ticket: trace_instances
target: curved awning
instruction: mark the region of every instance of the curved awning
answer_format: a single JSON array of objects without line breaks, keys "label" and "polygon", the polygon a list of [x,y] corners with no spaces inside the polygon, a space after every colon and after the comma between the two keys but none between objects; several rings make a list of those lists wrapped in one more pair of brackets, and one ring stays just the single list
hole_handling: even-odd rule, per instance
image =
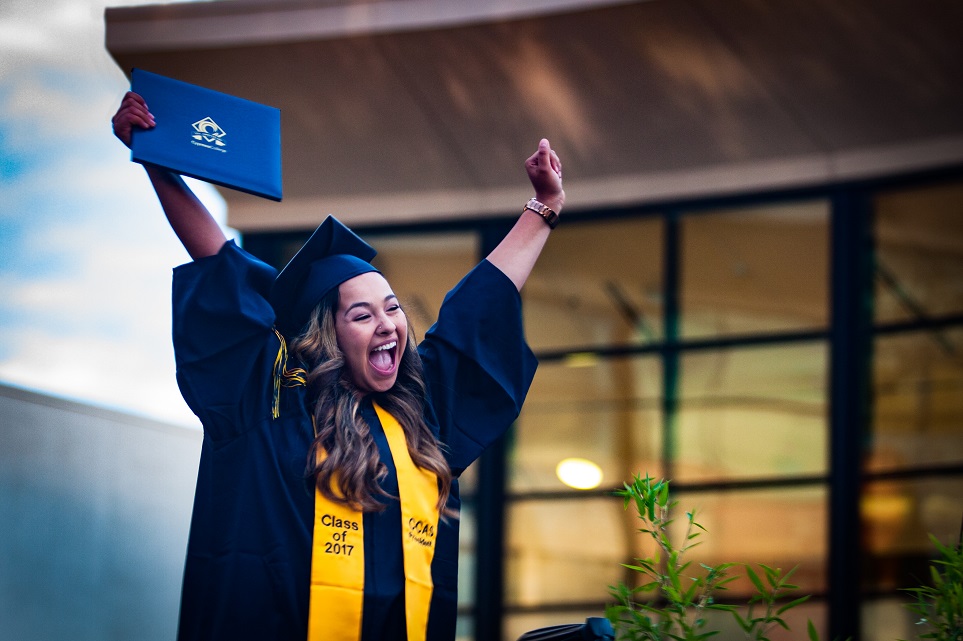
[{"label": "curved awning", "polygon": [[840,181],[963,164],[963,3],[901,0],[767,0],[655,0],[647,2],[536,0],[524,3],[459,0],[303,1],[233,0],[107,9],[106,46],[122,69],[136,66],[279,107],[282,111],[285,200],[279,205],[227,190],[230,224],[242,230],[312,227],[324,214],[334,213],[353,224],[513,213],[530,194],[521,164],[543,135],[563,154],[569,209],[634,204]]}]

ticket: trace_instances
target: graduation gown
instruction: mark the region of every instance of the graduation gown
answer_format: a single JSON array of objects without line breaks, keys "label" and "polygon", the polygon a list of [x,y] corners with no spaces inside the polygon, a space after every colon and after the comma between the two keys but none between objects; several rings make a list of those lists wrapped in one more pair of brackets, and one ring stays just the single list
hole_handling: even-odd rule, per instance
[{"label": "graduation gown", "polygon": [[[173,281],[174,341],[178,383],[186,401],[202,422],[204,433],[185,569],[179,630],[179,640],[243,640],[302,641],[306,639],[314,512],[314,483],[304,477],[306,456],[314,435],[303,386],[281,387],[278,418],[273,418],[275,361],[281,344],[273,328],[275,315],[267,296],[277,272],[228,241],[218,254],[175,268]],[[484,260],[447,295],[438,319],[419,346],[429,395],[425,418],[439,440],[456,477],[513,423],[519,412],[534,375],[536,361],[523,336],[520,295],[508,277]],[[362,633],[363,641],[401,640],[405,639],[402,534],[399,502],[390,500],[384,512],[364,514],[365,580]],[[458,521],[439,522],[432,572],[434,587],[429,618],[428,640],[451,641],[456,636]],[[370,401],[361,406],[389,473],[382,486],[397,497],[397,480],[384,434]],[[460,507],[456,480],[449,505]]]}]

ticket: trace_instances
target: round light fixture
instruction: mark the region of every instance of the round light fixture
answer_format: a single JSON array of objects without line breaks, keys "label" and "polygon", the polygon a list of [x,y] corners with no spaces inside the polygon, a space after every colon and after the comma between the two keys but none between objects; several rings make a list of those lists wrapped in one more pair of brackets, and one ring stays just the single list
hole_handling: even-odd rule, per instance
[{"label": "round light fixture", "polygon": [[600,485],[603,477],[601,468],[593,462],[582,458],[567,458],[557,464],[556,473],[559,479],[566,485],[575,489],[585,490],[594,489]]}]

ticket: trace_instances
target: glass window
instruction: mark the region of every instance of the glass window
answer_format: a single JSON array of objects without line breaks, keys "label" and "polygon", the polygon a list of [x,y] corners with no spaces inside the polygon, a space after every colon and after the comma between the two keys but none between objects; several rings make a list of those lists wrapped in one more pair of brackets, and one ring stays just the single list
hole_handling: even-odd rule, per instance
[{"label": "glass window", "polygon": [[902,594],[897,597],[872,598],[863,600],[860,613],[861,625],[861,637],[866,641],[892,641],[896,639],[913,639],[920,638],[920,634],[925,632],[917,623],[917,618],[905,607],[910,600],[910,595]]},{"label": "glass window", "polygon": [[828,325],[828,205],[824,200],[723,211],[684,217],[681,227],[682,258],[681,273],[681,335],[688,338],[745,334],[749,333],[822,329]]},{"label": "glass window", "polygon": [[[573,603],[610,602],[609,586],[622,582],[632,585],[640,576],[620,565],[653,553],[651,538],[638,532],[639,520],[631,507],[623,511],[621,501],[603,498],[546,501],[515,501],[509,506],[506,596],[507,606],[532,607]],[[786,570],[799,566],[793,578],[804,595],[826,590],[825,566],[827,531],[827,492],[825,487],[778,490],[754,490],[679,494],[675,527],[670,535],[678,542],[685,535],[682,529],[685,511],[696,511],[696,521],[705,528],[700,545],[690,550],[688,558],[694,562],[715,565],[727,562],[761,563]],[[748,599],[754,590],[741,569],[731,573],[742,578],[729,586],[728,597]]]},{"label": "glass window", "polygon": [[824,473],[827,468],[827,413],[826,392],[827,350],[823,343],[772,347],[757,347],[693,353],[682,356],[679,413],[677,422],[674,479],[688,482],[763,477],[777,477]]},{"label": "glass window", "polygon": [[875,204],[876,269],[876,294],[875,317],[878,322],[915,320],[927,316],[963,313],[963,182],[948,185],[896,192],[878,196]]},{"label": "glass window", "polygon": [[458,602],[459,608],[471,608],[475,602],[475,571],[478,530],[477,532],[476,504],[470,499],[463,500],[459,515],[460,521],[459,527],[458,588]]},{"label": "glass window", "polygon": [[507,522],[505,599],[507,607],[532,607],[552,604],[596,602],[603,603],[608,600],[608,587],[621,580],[623,569],[620,564],[629,561],[637,519],[623,512],[621,500],[603,497],[556,500],[515,500],[508,505]]},{"label": "glass window", "polygon": [[[809,638],[807,632],[810,621],[816,629],[819,639],[828,639],[827,620],[827,610],[825,602],[812,599],[780,615],[789,630],[786,630],[774,623],[765,638],[775,641],[795,641]],[[718,629],[722,631],[715,639],[746,639],[748,636],[729,613],[713,612],[708,616],[710,629]],[[755,604],[751,616],[758,617],[763,615],[764,611],[762,604]],[[749,619],[748,607],[744,606],[739,608],[742,617]],[[780,602],[777,607],[784,605]],[[886,641],[893,641],[894,637]]]},{"label": "glass window", "polygon": [[477,235],[473,233],[439,233],[430,234],[378,237],[365,236],[368,241],[378,249],[378,254],[372,262],[386,277],[405,309],[420,339],[435,321],[444,297],[478,262],[478,244]]},{"label": "glass window", "polygon": [[459,613],[456,624],[456,641],[472,641],[474,638],[475,623],[473,615]]},{"label": "glass window", "polygon": [[877,337],[874,346],[873,379],[873,426],[867,469],[879,472],[930,464],[963,463],[963,328],[949,330],[922,331]]},{"label": "glass window", "polygon": [[619,344],[646,344],[661,337],[661,293],[662,219],[634,219],[564,224],[554,231],[524,288],[524,313],[529,342],[534,350]]},{"label": "glass window", "polygon": [[555,472],[562,459],[573,458],[587,459],[600,467],[602,472],[601,487],[617,487],[640,471],[656,475],[661,472],[660,366],[657,357],[645,357],[604,359],[582,356],[568,360],[541,364],[515,430],[511,458],[509,487],[511,492],[567,490]]},{"label": "glass window", "polygon": [[936,553],[928,537],[931,533],[945,545],[953,545],[959,540],[961,511],[960,498],[963,494],[963,477],[949,477],[944,479],[895,480],[878,480],[867,484],[861,500],[863,547],[866,558],[863,565],[865,587],[871,591],[890,591],[919,586],[921,581],[929,581],[928,565]]},{"label": "glass window", "polygon": [[[924,329],[877,335],[873,342],[871,424],[865,466],[869,474],[911,470],[922,467],[963,463],[963,327]],[[875,268],[874,318],[877,323],[912,322],[963,312],[963,182],[879,194],[874,201]],[[960,498],[963,494],[963,476],[877,479],[865,485],[860,503],[864,590],[870,593],[890,593],[918,586],[930,576],[928,566],[935,553],[927,535],[931,534],[947,545],[957,542],[960,530]],[[917,635],[916,619],[905,607],[907,597],[864,600],[862,612],[863,637],[872,640]]]},{"label": "glass window", "polygon": [[[683,536],[684,513],[695,510],[695,520],[706,529],[700,538],[701,544],[689,552],[691,560],[712,565],[728,562],[763,564],[786,571],[798,566],[793,578],[801,594],[813,594],[827,589],[825,562],[827,551],[827,511],[828,490],[821,487],[717,492],[681,492],[674,498],[678,501],[674,535],[676,541]],[[752,594],[754,589],[741,568],[735,567],[730,575],[742,577],[728,586],[727,598],[739,600]],[[651,554],[651,541],[639,534],[634,557]]]}]

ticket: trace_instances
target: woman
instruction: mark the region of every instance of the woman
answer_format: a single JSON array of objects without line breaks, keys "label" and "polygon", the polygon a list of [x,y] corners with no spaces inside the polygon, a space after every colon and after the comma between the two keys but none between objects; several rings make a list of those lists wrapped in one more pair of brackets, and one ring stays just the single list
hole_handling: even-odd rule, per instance
[{"label": "woman", "polygon": [[[179,639],[340,640],[452,640],[455,634],[459,497],[457,478],[516,418],[537,366],[523,336],[519,294],[564,204],[560,161],[545,139],[524,165],[536,193],[504,240],[447,295],[437,322],[415,350],[406,315],[385,278],[370,264],[374,250],[333,218],[326,220],[280,274],[232,244],[180,177],[154,167],[145,167],[171,226],[194,260],[174,270],[174,343],[179,387],[205,428],[185,572]],[[155,122],[141,96],[128,92],[113,120],[114,134],[129,147],[133,127],[152,128]]]}]

